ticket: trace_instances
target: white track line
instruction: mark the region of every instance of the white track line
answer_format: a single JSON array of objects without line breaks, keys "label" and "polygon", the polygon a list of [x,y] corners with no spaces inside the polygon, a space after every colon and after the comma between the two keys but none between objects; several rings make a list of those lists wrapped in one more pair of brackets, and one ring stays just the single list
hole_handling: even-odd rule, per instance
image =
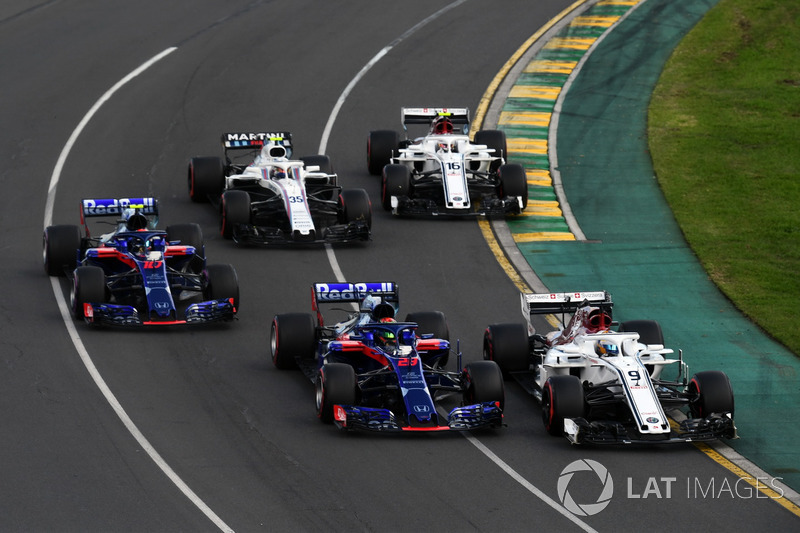
[{"label": "white track line", "polygon": [[[70,310],[64,297],[59,279],[55,277],[50,277],[51,284],[62,318],[75,348],[88,372],[97,386],[126,428],[153,461],[188,499],[222,531],[233,532],[231,528],[223,521],[199,498],[165,461],[136,426],[116,398],[98,371],[85,347],[73,321]],[[173,47],[165,50],[144,63],[119,81],[100,98],[83,118],[73,132],[62,150],[53,172],[49,186],[44,219],[44,227],[51,225],[56,191],[65,162],[77,139],[88,123],[104,103],[120,88],[153,65],[177,49]]]}]

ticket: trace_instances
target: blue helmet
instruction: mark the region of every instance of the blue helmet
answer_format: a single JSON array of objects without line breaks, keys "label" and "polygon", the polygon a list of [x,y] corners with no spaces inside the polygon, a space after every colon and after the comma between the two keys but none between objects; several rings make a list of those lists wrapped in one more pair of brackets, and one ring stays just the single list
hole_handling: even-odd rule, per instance
[{"label": "blue helmet", "polygon": [[601,340],[596,343],[595,350],[597,354],[602,357],[613,356],[619,355],[619,349],[617,345],[609,341],[605,340]]}]

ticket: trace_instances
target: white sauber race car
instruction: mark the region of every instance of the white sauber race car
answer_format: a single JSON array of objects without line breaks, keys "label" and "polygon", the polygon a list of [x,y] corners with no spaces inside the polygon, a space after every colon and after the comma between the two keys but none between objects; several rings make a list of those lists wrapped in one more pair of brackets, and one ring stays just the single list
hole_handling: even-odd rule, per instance
[{"label": "white sauber race car", "polygon": [[325,155],[315,155],[293,160],[290,132],[255,132],[251,133],[226,133],[222,135],[224,157],[195,157],[190,160],[188,168],[189,197],[196,202],[210,202],[219,208],[221,235],[241,244],[263,244],[370,241],[372,212],[369,197],[364,189],[344,189],[340,187],[329,157]]},{"label": "white sauber race car", "polygon": [[[398,132],[391,130],[370,131],[367,149],[368,169],[371,174],[382,175],[381,199],[384,209],[396,215],[499,216],[522,213],[528,203],[527,177],[522,165],[509,163],[504,159],[507,152],[505,132],[497,130],[483,130],[476,132],[473,143],[469,136],[469,110],[465,108],[401,108],[401,121],[407,137],[400,142]],[[426,136],[408,140],[408,125],[423,125],[430,128]]]},{"label": "white sauber race car", "polygon": [[[678,358],[668,358],[674,351],[665,347],[660,324],[651,320],[634,320],[621,323],[612,322],[612,300],[606,291],[538,294],[523,293],[521,301],[526,324],[493,324],[484,332],[484,358],[497,362],[506,377],[513,377],[541,403],[545,428],[551,435],[564,435],[573,444],[589,443],[608,444],[685,442],[738,438],[734,421],[734,395],[728,376],[720,371],[701,371],[687,380],[688,370],[680,350]],[[561,328],[545,336],[536,334],[530,320],[531,314],[561,314]],[[564,327],[566,313],[573,314]]]}]

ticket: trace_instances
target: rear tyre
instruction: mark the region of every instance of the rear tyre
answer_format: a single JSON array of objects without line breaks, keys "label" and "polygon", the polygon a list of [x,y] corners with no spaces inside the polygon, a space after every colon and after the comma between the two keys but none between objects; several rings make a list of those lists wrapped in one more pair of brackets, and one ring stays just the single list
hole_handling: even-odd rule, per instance
[{"label": "rear tyre", "polygon": [[305,167],[315,166],[319,166],[319,171],[328,174],[334,174],[333,166],[329,156],[320,154],[320,155],[305,156],[300,158],[303,162]]},{"label": "rear tyre", "polygon": [[369,173],[373,175],[380,175],[384,166],[390,163],[394,151],[398,149],[399,143],[399,138],[397,132],[392,130],[378,130],[370,132],[367,147],[367,161]]},{"label": "rear tyre", "polygon": [[559,375],[548,378],[542,392],[542,410],[544,426],[548,433],[555,436],[564,436],[564,418],[583,418],[585,414],[585,408],[583,388],[579,378],[571,375]]},{"label": "rear tyre", "polygon": [[343,217],[345,223],[351,223],[359,221],[364,221],[370,229],[372,222],[372,215],[371,204],[368,193],[363,189],[342,189],[341,196],[343,207]]},{"label": "rear tyre", "polygon": [[498,170],[498,175],[501,185],[501,198],[506,197],[520,198],[522,201],[522,207],[523,211],[527,207],[529,194],[528,192],[527,177],[524,169],[521,164],[512,163],[500,166]]},{"label": "rear tyre", "polygon": [[354,369],[349,365],[342,363],[330,363],[325,365],[320,369],[316,379],[316,406],[318,418],[324,423],[331,423],[334,419],[333,405],[355,405],[357,395],[357,382]]},{"label": "rear tyre", "polygon": [[639,333],[639,341],[644,344],[649,344],[664,345],[664,339],[662,330],[659,323],[653,320],[633,320],[621,323],[618,329],[621,332],[634,332]]},{"label": "rear tyre", "polygon": [[529,361],[530,349],[528,339],[527,329],[525,324],[496,324],[488,326],[484,333],[483,348],[484,359],[496,362],[500,368],[505,378],[509,378],[509,372],[522,371],[529,369]]},{"label": "rear tyre", "polygon": [[705,418],[712,414],[730,413],[733,418],[734,411],[734,394],[728,377],[723,371],[703,371],[695,374],[690,381],[688,391],[692,398],[689,405],[692,418]]},{"label": "rear tyre", "polygon": [[315,326],[313,316],[307,313],[278,314],[273,318],[270,337],[270,348],[272,360],[275,367],[279,369],[292,369],[297,368],[297,358],[314,360],[316,349]]},{"label": "rear tyre", "polygon": [[224,174],[224,166],[221,158],[217,157],[195,157],[190,160],[188,167],[188,185],[189,195],[192,201],[200,203],[207,202],[211,199],[215,200],[221,195],[224,188],[225,177]]},{"label": "rear tyre", "polygon": [[490,171],[495,172],[506,158],[507,154],[507,144],[505,132],[500,130],[481,130],[475,133],[474,140],[474,144],[485,145],[490,149],[494,149],[493,156],[502,158],[504,159],[495,161],[490,165]]},{"label": "rear tyre", "polygon": [[74,273],[73,285],[70,296],[70,302],[72,311],[75,318],[80,320],[85,318],[84,304],[89,303],[104,303],[106,300],[106,291],[105,274],[102,268],[95,266],[79,266]]},{"label": "rear tyre", "polygon": [[234,231],[237,225],[242,224],[249,225],[251,217],[250,208],[250,196],[246,191],[236,190],[229,190],[224,193],[222,197],[220,228],[221,235],[226,239],[233,238]]},{"label": "rear tyre", "polygon": [[383,208],[387,211],[392,211],[391,200],[391,196],[401,197],[405,196],[410,197],[413,191],[411,173],[407,166],[399,164],[389,164],[383,167],[381,200]]},{"label": "rear tyre", "polygon": [[205,273],[205,282],[204,297],[209,300],[227,300],[232,298],[235,310],[238,311],[239,305],[239,286],[237,273],[232,265],[228,264],[214,264],[206,266]]},{"label": "rear tyre", "polygon": [[492,361],[476,361],[466,365],[464,372],[465,372],[467,387],[464,393],[464,399],[465,405],[469,405],[488,402],[499,402],[500,408],[504,408],[504,386],[502,373],[498,365]]},{"label": "rear tyre", "polygon": [[81,232],[79,227],[75,225],[57,225],[47,227],[43,234],[43,262],[45,272],[51,276],[63,276],[74,270],[77,264],[79,250],[81,246]]},{"label": "rear tyre", "polygon": [[171,225],[166,227],[166,237],[169,242],[178,242],[182,246],[190,246],[195,248],[197,256],[204,257],[204,240],[201,225],[194,223],[182,223]]},{"label": "rear tyre", "polygon": [[[444,313],[437,311],[429,311],[425,312],[416,312],[407,314],[405,321],[418,324],[417,335],[428,334],[433,334],[433,338],[440,339],[449,341],[450,337],[449,332],[449,328]],[[430,351],[426,358],[426,363],[438,368],[443,368],[447,365],[449,358],[449,350]]]}]

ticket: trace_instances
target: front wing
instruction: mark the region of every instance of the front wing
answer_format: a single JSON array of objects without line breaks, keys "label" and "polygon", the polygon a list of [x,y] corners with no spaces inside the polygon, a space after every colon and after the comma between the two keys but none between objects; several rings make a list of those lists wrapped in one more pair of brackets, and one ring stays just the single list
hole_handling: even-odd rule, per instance
[{"label": "front wing", "polygon": [[704,418],[688,418],[674,424],[670,433],[658,435],[639,434],[635,429],[631,429],[616,421],[588,421],[583,418],[564,419],[564,433],[567,439],[573,444],[589,443],[594,444],[658,444],[713,441],[712,440],[737,438],[737,430],[731,417],[726,414],[714,414]]},{"label": "front wing", "polygon": [[469,430],[489,427],[494,428],[502,426],[503,415],[498,403],[494,401],[453,408],[444,422],[430,425],[412,426],[401,424],[390,409],[374,408],[346,405],[335,405],[333,409],[334,413],[334,422],[338,428],[349,430],[360,430],[384,432]]},{"label": "front wing", "polygon": [[237,244],[250,245],[293,244],[324,243],[342,243],[371,240],[371,231],[369,225],[364,220],[345,224],[340,224],[324,227],[317,231],[311,231],[309,235],[303,235],[298,232],[287,232],[276,227],[239,224],[234,229],[232,237]]},{"label": "front wing", "polygon": [[142,315],[135,307],[126,305],[84,303],[84,309],[85,321],[89,324],[119,326],[154,326],[207,323],[233,320],[236,315],[236,310],[231,299],[226,300],[213,300],[191,304],[186,308],[182,319],[164,320],[152,320],[148,317]]}]

